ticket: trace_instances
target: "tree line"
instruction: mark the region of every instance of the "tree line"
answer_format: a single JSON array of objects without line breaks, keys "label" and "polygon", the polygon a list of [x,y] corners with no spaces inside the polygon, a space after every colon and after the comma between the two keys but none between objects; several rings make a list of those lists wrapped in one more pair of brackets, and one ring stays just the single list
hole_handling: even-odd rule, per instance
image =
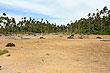
[{"label": "tree line", "polygon": [[107,7],[106,5],[102,10],[96,9],[97,11],[97,13],[90,13],[88,14],[88,18],[86,19],[87,18],[82,18],[79,20],[77,20],[73,23],[68,24],[67,26],[69,27],[69,25],[72,29],[72,32],[78,33],[89,34],[107,34],[105,35],[109,34],[110,36],[110,11]]},{"label": "tree line", "polygon": [[35,33],[72,33],[70,34],[74,33],[87,34],[109,34],[110,36],[110,9],[109,11],[106,5],[102,10],[96,9],[97,11],[97,13],[90,13],[88,14],[88,18],[82,18],[79,20],[75,20],[77,21],[69,23],[66,25],[56,25],[56,22],[55,24],[51,23],[47,20],[44,21],[43,19],[39,20],[37,20],[33,18],[30,17],[28,20],[26,17],[21,18],[21,19],[17,24],[15,18],[11,17],[10,19],[6,14],[7,13],[3,13],[2,17],[1,15],[0,18],[0,33],[2,34],[6,34],[21,33],[30,33],[28,34]]},{"label": "tree line", "polygon": [[28,20],[26,17],[21,18],[21,19],[17,24],[15,18],[11,17],[12,18],[7,17],[6,13],[2,13],[4,14],[0,17],[0,33],[6,34],[21,33],[30,33],[28,34],[35,33],[55,33],[62,32],[66,32],[65,28],[66,30],[66,25],[61,25],[61,26],[51,23],[47,20],[44,21],[43,19],[39,20],[35,20],[35,19],[30,17]]}]

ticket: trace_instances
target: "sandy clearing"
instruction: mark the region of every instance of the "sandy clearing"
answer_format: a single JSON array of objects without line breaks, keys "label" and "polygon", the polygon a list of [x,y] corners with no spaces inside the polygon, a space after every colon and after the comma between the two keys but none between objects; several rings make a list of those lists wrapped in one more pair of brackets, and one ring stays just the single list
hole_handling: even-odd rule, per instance
[{"label": "sandy clearing", "polygon": [[[59,35],[45,35],[43,36],[47,39],[37,39],[41,36],[21,36],[24,38],[32,38],[34,39],[22,40],[13,40],[8,38],[19,38],[15,36],[5,37],[0,37],[3,39],[0,39],[0,49],[8,49],[10,52],[11,56],[9,57],[8,57],[5,55],[0,56],[0,65],[2,66],[2,70],[0,70],[0,73],[110,73],[110,41],[104,42],[98,40],[100,39],[96,39],[94,38],[98,35],[94,35],[89,36],[89,39],[85,38],[86,39],[79,39],[78,40],[76,35],[75,37],[76,39],[67,39],[67,36],[69,35],[63,35],[63,37],[59,37]],[[8,43],[11,42],[15,43],[16,46],[14,47],[8,48],[4,46]],[[104,39],[106,39],[110,40],[110,36],[108,35],[99,35],[100,36]]]}]

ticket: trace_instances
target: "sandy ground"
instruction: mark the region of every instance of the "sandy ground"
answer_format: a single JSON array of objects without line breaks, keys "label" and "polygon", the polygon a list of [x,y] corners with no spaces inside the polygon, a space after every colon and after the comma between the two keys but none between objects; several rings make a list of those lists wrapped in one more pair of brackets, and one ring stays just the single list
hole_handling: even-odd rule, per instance
[{"label": "sandy ground", "polygon": [[[44,37],[47,39],[37,39],[41,36],[21,36],[24,38],[31,38],[33,39],[21,40],[13,40],[13,38],[19,38],[21,37],[14,36],[0,37],[0,49],[8,49],[11,56],[7,57],[6,54],[1,56],[0,57],[0,66],[2,66],[2,68],[0,71],[0,73],[110,73],[110,41],[105,41],[107,42],[100,41],[100,39],[96,39],[95,40],[96,36],[100,36],[104,39],[106,40],[110,40],[110,35],[92,35],[83,37],[86,39],[77,39],[79,35],[75,36],[75,39],[67,39],[67,36],[69,35],[45,35]],[[11,42],[15,44],[17,46],[13,47],[5,47],[6,44]]]}]

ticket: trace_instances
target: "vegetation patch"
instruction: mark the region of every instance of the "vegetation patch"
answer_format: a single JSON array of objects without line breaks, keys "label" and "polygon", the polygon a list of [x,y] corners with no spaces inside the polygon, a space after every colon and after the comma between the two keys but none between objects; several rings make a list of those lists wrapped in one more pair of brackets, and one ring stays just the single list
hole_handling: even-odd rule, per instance
[{"label": "vegetation patch", "polygon": [[83,35],[82,34],[77,38],[82,39],[83,39]]},{"label": "vegetation patch", "polygon": [[1,55],[5,54],[9,52],[8,50],[0,50],[0,55]]},{"label": "vegetation patch", "polygon": [[[81,18],[80,20],[76,20],[75,22],[68,23],[67,25],[63,25],[57,24],[56,26],[56,22],[54,25],[54,23],[50,23],[48,20],[44,21],[44,19],[38,20],[35,19],[30,17],[28,20],[26,17],[21,18],[21,19],[17,24],[15,18],[11,17],[13,18],[9,18],[6,14],[7,13],[3,13],[2,17],[1,15],[0,18],[0,33],[6,35],[4,36],[9,36],[11,34],[15,34],[20,33],[18,34],[22,33],[26,34],[31,35],[38,33],[41,33],[39,34],[44,33],[44,34],[47,33],[45,34],[49,33],[47,34],[52,33],[65,33],[69,34],[71,33],[86,34],[101,34],[110,35],[110,11],[107,7],[106,5],[104,8],[100,10],[98,8],[96,13],[88,13],[88,18]],[[35,34],[34,36],[36,36]],[[4,25],[1,25],[2,24]]]},{"label": "vegetation patch", "polygon": [[8,57],[12,55],[10,54],[7,55]]}]

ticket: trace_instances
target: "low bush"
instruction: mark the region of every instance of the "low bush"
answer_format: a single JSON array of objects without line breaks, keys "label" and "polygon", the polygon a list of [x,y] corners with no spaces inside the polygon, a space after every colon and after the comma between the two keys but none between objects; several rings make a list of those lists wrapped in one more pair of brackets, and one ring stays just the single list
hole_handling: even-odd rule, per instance
[{"label": "low bush", "polygon": [[4,54],[2,50],[0,50],[0,55],[3,55]]},{"label": "low bush", "polygon": [[8,50],[0,50],[0,55],[1,55],[5,54],[9,52]]},{"label": "low bush", "polygon": [[12,55],[10,54],[7,55],[8,57]]}]

